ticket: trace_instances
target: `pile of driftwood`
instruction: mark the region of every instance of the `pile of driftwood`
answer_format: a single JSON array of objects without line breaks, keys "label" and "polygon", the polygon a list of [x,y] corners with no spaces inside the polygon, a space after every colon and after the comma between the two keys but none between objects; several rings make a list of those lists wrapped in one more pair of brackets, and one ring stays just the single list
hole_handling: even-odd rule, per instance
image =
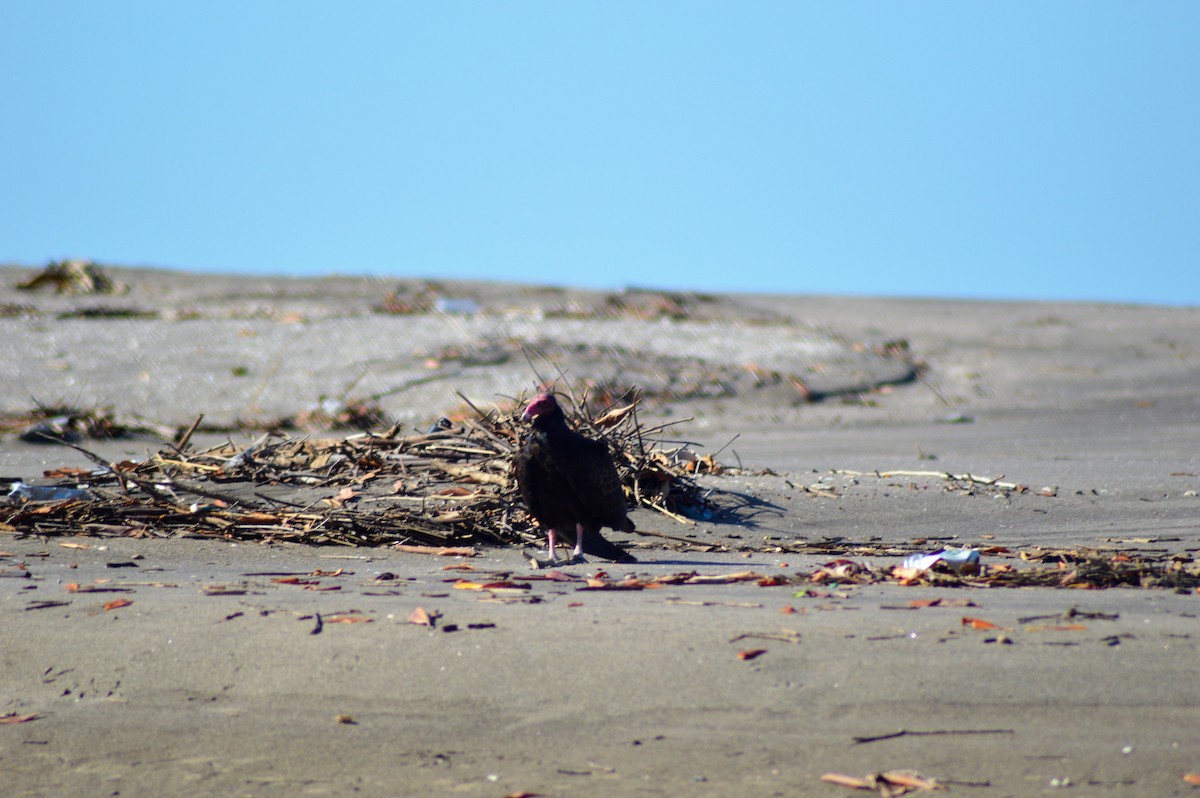
[{"label": "pile of driftwood", "polygon": [[[351,545],[404,544],[430,546],[534,543],[541,537],[519,498],[510,469],[526,426],[519,419],[520,401],[504,411],[483,412],[469,403],[457,421],[443,419],[427,433],[401,435],[399,427],[337,439],[281,438],[266,434],[248,448],[227,444],[200,451],[188,446],[192,431],[144,462],[109,463],[69,440],[63,443],[89,455],[98,469],[58,469],[55,483],[15,491],[0,507],[0,529],[21,534],[50,535],[85,534],[145,537],[192,536]],[[683,448],[666,449],[651,439],[665,427],[643,428],[633,402],[594,417],[568,412],[571,422],[590,436],[608,441],[631,503],[678,519],[711,517],[716,509],[692,475],[718,469],[711,457],[700,457]]]}]

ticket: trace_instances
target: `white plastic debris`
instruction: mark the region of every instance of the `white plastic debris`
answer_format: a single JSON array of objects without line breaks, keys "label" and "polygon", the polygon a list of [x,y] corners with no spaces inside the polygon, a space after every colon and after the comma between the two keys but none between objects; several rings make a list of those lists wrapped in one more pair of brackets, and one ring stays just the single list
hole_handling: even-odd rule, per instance
[{"label": "white plastic debris", "polygon": [[83,499],[89,498],[90,495],[86,489],[57,486],[33,486],[23,482],[19,481],[13,483],[7,496],[8,500],[24,500],[32,502],[44,502]]},{"label": "white plastic debris", "polygon": [[434,304],[435,310],[439,312],[451,315],[473,315],[479,312],[478,304],[472,300],[467,298],[438,298]]},{"label": "white plastic debris", "polygon": [[328,397],[322,397],[315,408],[331,416],[335,415],[342,412],[346,409],[345,403],[336,398]]},{"label": "white plastic debris", "polygon": [[243,467],[263,445],[267,443],[270,438],[270,432],[263,435],[248,447],[224,462],[223,467],[226,471],[230,471]]},{"label": "white plastic debris", "polygon": [[978,570],[980,558],[978,549],[945,548],[931,553],[919,553],[911,555],[904,560],[903,567],[922,571],[928,570],[939,562],[943,562],[954,572],[962,572],[966,570]]}]

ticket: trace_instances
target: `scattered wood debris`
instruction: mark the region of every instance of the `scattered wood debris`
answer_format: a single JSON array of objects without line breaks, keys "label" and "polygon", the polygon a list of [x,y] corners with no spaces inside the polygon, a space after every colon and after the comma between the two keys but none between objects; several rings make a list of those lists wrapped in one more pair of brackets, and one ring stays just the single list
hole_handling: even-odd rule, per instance
[{"label": "scattered wood debris", "polygon": [[[833,473],[854,478],[873,477],[882,479],[909,478],[943,479],[946,491],[955,491],[973,494],[981,492],[1004,495],[1030,492],[1030,488],[1022,484],[1003,481],[1003,476],[989,477],[966,473],[956,474],[943,471],[922,471],[896,470],[867,472],[841,469],[837,469]],[[1050,496],[1055,495],[1042,489],[1040,495]]]},{"label": "scattered wood debris", "polygon": [[115,417],[111,408],[84,408],[67,405],[39,405],[30,412],[0,414],[0,435],[16,433],[21,440],[31,443],[47,444],[60,443],[64,441],[77,442],[89,439],[98,440],[122,438],[137,434],[160,435],[169,430],[144,423],[120,421]]},{"label": "scattered wood debris", "polygon": [[1114,587],[1160,588],[1188,592],[1200,590],[1200,562],[1152,553],[1118,552],[1086,549],[1054,550],[1035,549],[1021,554],[1021,559],[1039,564],[1032,567],[1020,567],[1009,563],[983,564],[977,573],[956,572],[936,567],[919,573],[899,566],[868,567],[848,560],[835,560],[798,577],[802,583],[874,584],[888,582],[906,586],[947,587],[1042,587],[1078,589],[1104,589]]},{"label": "scattered wood debris", "polygon": [[[90,457],[100,467],[85,476],[91,498],[44,502],[11,501],[0,507],[0,524],[19,534],[55,535],[86,534],[143,537],[186,536],[347,545],[399,545],[433,547],[424,551],[465,556],[474,544],[512,545],[538,542],[541,536],[519,500],[510,472],[525,426],[519,420],[519,402],[506,411],[481,412],[421,434],[401,435],[397,426],[383,432],[322,439],[265,435],[246,448],[229,443],[197,452],[183,445],[164,449],[144,462],[112,464],[72,442],[62,441]],[[710,496],[693,481],[694,461],[655,444],[651,438],[664,427],[643,428],[633,407],[608,409],[600,424],[577,411],[567,413],[572,423],[610,445],[630,502],[687,523],[690,517],[711,517],[717,509]],[[71,474],[72,486],[84,475]]]}]

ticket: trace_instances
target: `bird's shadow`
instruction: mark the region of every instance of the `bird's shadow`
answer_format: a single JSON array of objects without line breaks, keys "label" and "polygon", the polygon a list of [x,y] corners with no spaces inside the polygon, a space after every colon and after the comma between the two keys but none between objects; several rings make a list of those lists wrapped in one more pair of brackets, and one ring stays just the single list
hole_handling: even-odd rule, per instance
[{"label": "bird's shadow", "polygon": [[778,517],[786,514],[786,509],[779,504],[752,494],[718,488],[713,488],[705,494],[706,507],[711,515],[700,517],[693,513],[684,513],[694,520],[701,520],[717,525],[733,525],[753,529],[759,526],[758,518],[763,515]]}]

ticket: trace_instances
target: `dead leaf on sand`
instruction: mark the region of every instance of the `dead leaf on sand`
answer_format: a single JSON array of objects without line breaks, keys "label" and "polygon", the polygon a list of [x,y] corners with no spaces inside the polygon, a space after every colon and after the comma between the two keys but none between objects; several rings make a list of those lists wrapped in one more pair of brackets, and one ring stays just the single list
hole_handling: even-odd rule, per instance
[{"label": "dead leaf on sand", "polygon": [[584,581],[581,577],[566,573],[559,570],[551,570],[539,575],[530,575],[523,578],[531,580],[536,580],[558,582],[573,582]]},{"label": "dead leaf on sand", "polygon": [[218,585],[208,585],[200,587],[202,594],[213,596],[222,596],[245,595],[249,590],[244,587],[238,587],[216,584]]},{"label": "dead leaf on sand", "polygon": [[64,587],[67,592],[74,593],[115,592],[134,592],[132,588],[124,587],[107,586],[103,584],[109,580],[95,580],[97,584],[89,585],[81,585],[77,583],[68,583]]},{"label": "dead leaf on sand", "polygon": [[1184,782],[1194,785],[1200,785],[1200,773],[1189,773],[1182,776]]},{"label": "dead leaf on sand", "polygon": [[858,789],[872,789],[871,782],[867,779],[847,775],[832,773],[827,773],[820,777],[822,781],[840,786]]},{"label": "dead leaf on sand", "polygon": [[609,581],[604,577],[590,578],[586,580],[586,585],[576,589],[580,591],[603,590],[629,590],[660,589],[665,586],[660,583],[632,578],[628,578],[618,582]]},{"label": "dead leaf on sand", "polygon": [[969,599],[953,599],[937,598],[935,599],[924,599],[910,600],[907,605],[914,608],[937,607],[977,607],[978,605],[973,601]]},{"label": "dead leaf on sand", "polygon": [[437,556],[454,556],[473,557],[477,555],[477,550],[472,547],[455,547],[433,546],[402,544],[392,544],[394,550],[411,553],[427,554]]},{"label": "dead leaf on sand", "polygon": [[768,652],[767,649],[750,649],[748,650],[743,650],[738,652],[737,656],[740,660],[747,661],[752,660]]},{"label": "dead leaf on sand", "polygon": [[43,476],[47,478],[59,478],[82,477],[91,476],[93,472],[89,469],[71,467],[60,467],[53,469],[44,471]]},{"label": "dead leaf on sand", "polygon": [[407,622],[411,624],[425,626],[429,628],[433,628],[437,619],[441,615],[436,612],[430,614],[422,607],[418,606],[407,618]]},{"label": "dead leaf on sand", "polygon": [[332,623],[344,623],[348,624],[373,622],[373,619],[357,613],[357,611],[350,612],[327,616],[323,616],[323,622],[327,624]]},{"label": "dead leaf on sand", "polygon": [[128,599],[121,598],[104,603],[104,610],[107,611],[113,610],[129,606],[134,602]]},{"label": "dead leaf on sand", "polygon": [[607,427],[614,426],[622,420],[627,415],[635,409],[637,402],[621,407],[614,408],[602,414],[593,420],[593,425],[602,429]]},{"label": "dead leaf on sand", "polygon": [[490,591],[526,591],[531,589],[531,585],[527,583],[522,583],[510,581],[499,581],[483,583],[464,580],[459,580],[454,583],[453,588],[463,590]]},{"label": "dead leaf on sand", "polygon": [[962,618],[961,624],[977,630],[1002,630],[1005,628],[985,620],[968,616]]},{"label": "dead leaf on sand", "polygon": [[917,791],[945,791],[947,788],[936,781],[925,777],[917,773],[905,771],[890,771],[859,778],[842,774],[832,773],[822,774],[821,781],[849,788],[875,792],[882,796],[894,797]]},{"label": "dead leaf on sand", "polygon": [[687,574],[681,583],[688,584],[724,584],[751,581],[757,582],[768,577],[752,571],[744,571],[731,574],[706,575],[698,574]]},{"label": "dead leaf on sand", "polygon": [[0,715],[0,725],[20,724],[33,721],[39,719],[44,716],[38,713],[30,713],[24,715],[10,714]]},{"label": "dead leaf on sand", "polygon": [[748,632],[740,634],[730,639],[730,643],[748,639],[759,639],[786,642],[799,644],[801,641],[801,634],[797,630],[788,628],[782,628],[777,631],[755,632]]}]

